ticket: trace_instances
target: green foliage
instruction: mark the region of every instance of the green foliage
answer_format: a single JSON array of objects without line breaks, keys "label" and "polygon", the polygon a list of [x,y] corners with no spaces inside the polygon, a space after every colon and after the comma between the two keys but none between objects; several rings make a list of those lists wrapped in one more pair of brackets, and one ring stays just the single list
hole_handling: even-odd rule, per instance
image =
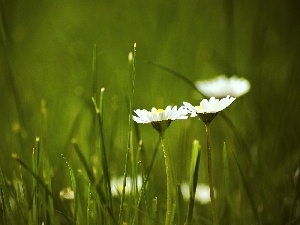
[{"label": "green foliage", "polygon": [[[219,74],[245,76],[251,83],[251,89],[248,94],[239,98],[224,112],[219,113],[211,126],[214,183],[216,191],[216,213],[220,224],[297,224],[299,220],[299,132],[300,97],[299,35],[299,4],[295,1],[240,1],[226,0],[222,2],[192,1],[188,3],[180,0],[146,2],[141,0],[113,2],[91,1],[87,4],[80,1],[15,1],[1,0],[0,5],[0,123],[0,224],[8,225],[21,224],[164,224],[166,208],[166,179],[163,155],[156,131],[149,125],[135,124],[131,119],[134,108],[163,108],[167,105],[181,105],[184,100],[198,104],[203,97],[195,88],[194,81],[213,77]],[[170,153],[176,197],[172,210],[173,224],[211,224],[210,204],[198,202],[193,194],[198,183],[208,184],[206,151],[197,152],[193,139],[205,144],[205,130],[196,117],[181,121],[174,121],[165,133],[165,146]],[[110,182],[116,177],[122,177],[123,182],[119,189],[119,195],[114,195],[112,191],[116,186]],[[185,197],[181,184],[189,180],[191,196]],[[125,178],[133,178],[133,188]],[[138,176],[142,176],[142,186],[138,182]],[[129,51],[132,58],[128,61]]]}]

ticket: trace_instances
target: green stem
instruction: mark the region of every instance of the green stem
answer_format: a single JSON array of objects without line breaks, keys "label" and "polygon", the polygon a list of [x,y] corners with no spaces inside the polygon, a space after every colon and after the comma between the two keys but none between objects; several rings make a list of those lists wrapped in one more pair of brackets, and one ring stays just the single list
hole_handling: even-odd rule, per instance
[{"label": "green stem", "polygon": [[171,168],[171,164],[170,157],[168,150],[165,148],[164,139],[163,135],[160,135],[161,142],[162,148],[164,155],[166,171],[167,185],[167,206],[166,212],[165,225],[171,225],[172,215],[173,193],[172,191],[173,183]]},{"label": "green stem", "polygon": [[206,124],[205,127],[206,127],[207,141],[207,157],[208,163],[207,161],[208,169],[208,176],[210,192],[211,205],[212,215],[212,220],[213,224],[216,224],[217,222],[215,210],[215,204],[214,193],[213,182],[212,165],[212,156],[211,152],[210,137],[210,129],[208,124]]}]

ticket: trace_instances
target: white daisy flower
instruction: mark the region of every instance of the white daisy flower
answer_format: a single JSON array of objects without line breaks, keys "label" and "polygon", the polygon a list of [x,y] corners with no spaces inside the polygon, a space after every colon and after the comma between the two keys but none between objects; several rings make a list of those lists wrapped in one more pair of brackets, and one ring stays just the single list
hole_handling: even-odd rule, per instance
[{"label": "white daisy flower", "polygon": [[184,105],[191,113],[192,118],[198,114],[213,113],[217,113],[223,110],[229,106],[236,98],[228,96],[227,94],[227,97],[220,99],[216,99],[215,97],[211,97],[209,100],[205,99],[204,99],[201,101],[199,106],[193,106],[189,103],[187,102],[183,102]]},{"label": "white daisy flower", "polygon": [[220,99],[216,99],[215,97],[211,97],[209,100],[205,99],[201,101],[199,106],[193,106],[189,103],[187,102],[183,102],[184,106],[188,110],[189,110],[191,114],[192,115],[189,116],[194,117],[198,115],[201,120],[206,124],[210,124],[211,121],[215,118],[218,113],[228,107],[236,98],[228,96],[227,97]]},{"label": "white daisy flower", "polygon": [[[125,195],[128,195],[134,191],[135,183],[136,181],[137,183],[137,187],[136,187],[138,191],[141,189],[143,181],[141,175],[138,175],[136,180],[130,177],[126,177]],[[111,181],[111,190],[112,196],[117,197],[122,195],[124,177],[120,177],[116,178],[112,178]]]},{"label": "white daisy flower", "polygon": [[165,120],[169,120],[186,119],[188,111],[183,107],[178,108],[177,110],[177,106],[173,106],[173,109],[171,106],[167,106],[165,110],[161,109],[157,109],[153,107],[150,112],[144,109],[140,109],[134,110],[137,116],[133,116],[133,120],[138,123],[148,123],[157,122]]},{"label": "white daisy flower", "polygon": [[[208,185],[204,184],[197,184],[195,196],[195,200],[202,204],[206,204],[210,202],[211,201],[210,196],[210,189]],[[188,201],[190,197],[189,186],[189,184],[185,182],[181,184],[181,189],[182,195],[184,199],[184,200]],[[214,188],[214,194],[216,198],[216,191]]]},{"label": "white daisy flower", "polygon": [[161,109],[157,109],[153,107],[150,112],[144,109],[142,110],[138,109],[133,111],[138,115],[136,116],[133,115],[133,120],[138,123],[151,123],[154,128],[158,131],[160,135],[164,135],[163,134],[173,120],[182,119],[187,119],[188,117],[187,115],[189,112],[186,108],[182,106],[178,109],[177,110],[177,106],[171,107],[172,106],[167,106],[165,110]]},{"label": "white daisy flower", "polygon": [[228,95],[235,97],[238,97],[243,95],[249,91],[251,86],[249,81],[246,79],[241,77],[233,76],[229,78],[224,75],[221,75],[211,80],[199,81],[195,82],[195,85],[198,90],[205,95],[205,96],[210,97],[214,96],[219,98],[224,97]]}]

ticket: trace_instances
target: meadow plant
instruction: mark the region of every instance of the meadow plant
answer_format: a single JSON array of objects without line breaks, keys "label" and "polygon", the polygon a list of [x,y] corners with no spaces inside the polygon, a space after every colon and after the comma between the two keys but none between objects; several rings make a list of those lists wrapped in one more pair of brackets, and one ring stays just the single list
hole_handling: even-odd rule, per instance
[{"label": "meadow plant", "polygon": [[[229,93],[237,97],[249,91],[250,85],[246,80],[233,77],[227,80],[223,76],[210,82],[196,83],[193,88],[205,95],[216,95],[202,100],[199,105],[194,106],[184,101],[182,106],[168,106],[164,109],[153,108],[149,111],[145,109],[133,109],[135,70],[136,44],[133,51],[129,53],[128,59],[130,67],[131,81],[129,99],[128,137],[124,171],[124,176],[111,176],[110,163],[105,142],[103,107],[104,88],[101,89],[98,103],[95,94],[92,98],[96,117],[100,146],[101,170],[100,177],[96,168],[89,163],[84,154],[77,139],[72,139],[73,148],[79,160],[79,165],[85,170],[85,176],[80,169],[77,173],[66,155],[61,155],[65,162],[69,171],[71,185],[62,186],[58,194],[52,192],[51,175],[43,176],[44,172],[51,169],[48,161],[42,160],[45,155],[42,150],[41,138],[36,138],[36,144],[32,156],[32,168],[15,153],[12,157],[32,175],[32,189],[30,217],[23,216],[24,223],[49,224],[55,224],[59,222],[70,224],[79,224],[83,222],[87,224],[160,224],[163,218],[165,225],[182,224],[193,224],[194,218],[195,204],[205,205],[210,202],[211,206],[212,224],[219,224],[215,204],[216,190],[213,184],[212,158],[210,138],[210,124],[218,114],[230,105],[236,98],[228,95],[218,100],[215,96],[222,95],[216,92],[221,86],[222,94]],[[171,152],[166,144],[165,137],[166,132],[172,123],[177,120],[183,120],[197,116],[204,124],[206,129],[208,185],[198,183],[198,173],[200,166],[200,142],[194,139],[190,164],[190,182],[176,183],[174,179],[175,175],[174,170],[177,166],[171,159]],[[160,210],[157,197],[152,198],[150,205],[148,193],[153,191],[148,183],[158,147],[155,148],[150,165],[146,170],[141,169],[146,163],[141,157],[143,141],[139,133],[139,127],[133,125],[132,120],[138,124],[149,124],[158,132],[159,142],[164,158],[166,185],[166,205],[165,210]],[[5,187],[3,177],[1,183],[2,192],[1,199],[2,212],[4,224],[12,224],[15,220],[10,217],[11,211],[15,210],[18,201],[11,197],[7,199],[6,195],[10,195]],[[189,201],[186,219],[180,219],[184,211],[182,201]],[[93,56],[93,73],[96,74],[96,63],[95,45]],[[135,153],[134,131],[136,131],[138,142],[138,151]],[[56,218],[56,211],[60,212],[62,218]],[[204,224],[210,223],[208,219],[201,219]],[[44,209],[39,207],[46,203]],[[83,183],[78,180],[85,179]],[[193,85],[189,80],[188,84]]]},{"label": "meadow plant", "polygon": [[205,124],[207,139],[207,156],[208,174],[210,193],[212,211],[212,215],[213,223],[217,223],[215,208],[214,192],[213,185],[212,159],[211,147],[210,140],[210,129],[209,125],[217,115],[218,113],[228,107],[235,99],[236,98],[230,97],[229,94],[226,98],[222,98],[221,100],[214,98],[216,97],[212,97],[208,100],[204,99],[201,101],[199,106],[192,106],[190,103],[186,102],[183,103],[186,108],[190,111],[192,117],[198,116],[201,121]]},{"label": "meadow plant", "polygon": [[160,139],[162,148],[164,155],[167,180],[167,204],[165,224],[168,225],[173,223],[171,218],[172,214],[172,210],[174,202],[175,189],[173,180],[172,175],[173,177],[171,166],[170,154],[168,150],[165,145],[164,136],[165,132],[170,125],[172,121],[180,119],[187,119],[188,111],[183,107],[177,108],[177,106],[172,107],[168,105],[165,110],[161,109],[152,108],[151,111],[143,110],[138,109],[134,111],[138,116],[133,116],[133,120],[138,123],[151,123],[151,124],[159,134]]}]

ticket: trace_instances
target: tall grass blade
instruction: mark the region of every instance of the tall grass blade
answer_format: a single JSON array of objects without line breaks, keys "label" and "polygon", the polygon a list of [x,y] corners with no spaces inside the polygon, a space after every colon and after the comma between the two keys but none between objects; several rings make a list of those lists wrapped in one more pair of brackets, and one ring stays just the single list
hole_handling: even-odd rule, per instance
[{"label": "tall grass blade", "polygon": [[[33,203],[32,209],[33,215],[32,215],[34,222],[34,223],[38,224],[40,223],[39,214],[40,216],[39,208],[40,210],[39,201],[39,189],[37,181],[33,176],[33,187],[32,196],[33,200],[32,205]],[[36,146],[33,150],[33,152],[32,157],[33,157],[32,161],[33,165],[32,167],[33,173],[39,176],[39,171],[40,165],[39,167],[40,161],[40,140],[38,136],[36,139]]]},{"label": "tall grass blade", "polygon": [[89,179],[93,185],[95,183],[95,179],[94,175],[90,169],[87,162],[84,157],[79,147],[76,139],[73,139],[72,142],[73,147],[77,155],[85,170]]},{"label": "tall grass blade", "polygon": [[86,225],[90,225],[90,219],[91,209],[92,211],[91,206],[92,201],[91,196],[92,198],[91,193],[91,184],[89,181],[87,192],[87,205],[86,214],[87,216]]},{"label": "tall grass blade", "polygon": [[132,165],[133,169],[133,173],[132,178],[137,178],[137,176],[136,167],[134,162],[137,161],[134,159],[133,148],[133,140],[132,121],[133,101],[134,93],[135,73],[135,69],[136,49],[136,44],[134,44],[133,50],[134,51],[129,53],[128,59],[130,68],[131,81],[130,90],[131,92],[129,96],[129,108],[128,129],[127,149],[126,153],[125,164],[123,183],[121,199],[119,215],[119,223],[121,223],[123,215],[123,208],[125,196],[126,181],[128,170],[129,156],[131,152],[133,156],[133,161]]},{"label": "tall grass blade", "polygon": [[156,196],[152,201],[152,208],[151,206],[152,210],[151,217],[155,220],[153,221],[158,221],[158,200]]},{"label": "tall grass blade", "polygon": [[[107,159],[107,155],[105,146],[104,141],[103,121],[103,105],[97,106],[96,100],[93,97],[92,100],[94,104],[95,109],[98,121],[100,138],[101,146],[101,153],[102,167],[105,183],[104,181],[105,190],[108,201],[108,203],[111,210],[112,208],[112,199],[111,188],[109,171]],[[101,91],[100,99],[103,99],[104,88],[103,91]],[[103,103],[103,101],[101,101],[101,105]]]},{"label": "tall grass blade", "polygon": [[[46,193],[44,193],[45,197],[45,204],[43,204],[46,208],[47,209],[46,212],[45,224],[56,224],[57,222],[53,216],[55,213],[54,203],[52,198]],[[43,167],[43,176],[44,182],[47,186],[48,187],[50,192],[53,193],[52,188],[52,180],[51,176],[52,176],[50,171],[52,170],[48,159],[45,155],[45,153],[44,151],[40,153],[43,154],[39,157],[44,158],[42,165]]]},{"label": "tall grass blade", "polygon": [[77,220],[78,203],[78,197],[79,197],[77,193],[77,188],[75,176],[73,170],[71,166],[67,160],[62,153],[61,155],[65,162],[68,168],[71,182],[71,189],[74,193],[74,202],[75,200],[74,209],[74,214],[73,218],[75,225]]},{"label": "tall grass blade", "polygon": [[190,197],[188,210],[187,219],[185,224],[188,225],[192,223],[193,214],[194,208],[195,196],[198,180],[198,175],[200,163],[200,158],[201,154],[200,150],[201,148],[200,144],[198,140],[194,140],[193,144],[192,153],[192,157],[190,169],[190,180],[189,187]]},{"label": "tall grass blade", "polygon": [[177,201],[177,223],[180,224],[184,224],[184,220],[185,214],[186,213],[184,201],[183,196],[181,189],[181,185],[179,184],[178,183],[176,187]]}]

